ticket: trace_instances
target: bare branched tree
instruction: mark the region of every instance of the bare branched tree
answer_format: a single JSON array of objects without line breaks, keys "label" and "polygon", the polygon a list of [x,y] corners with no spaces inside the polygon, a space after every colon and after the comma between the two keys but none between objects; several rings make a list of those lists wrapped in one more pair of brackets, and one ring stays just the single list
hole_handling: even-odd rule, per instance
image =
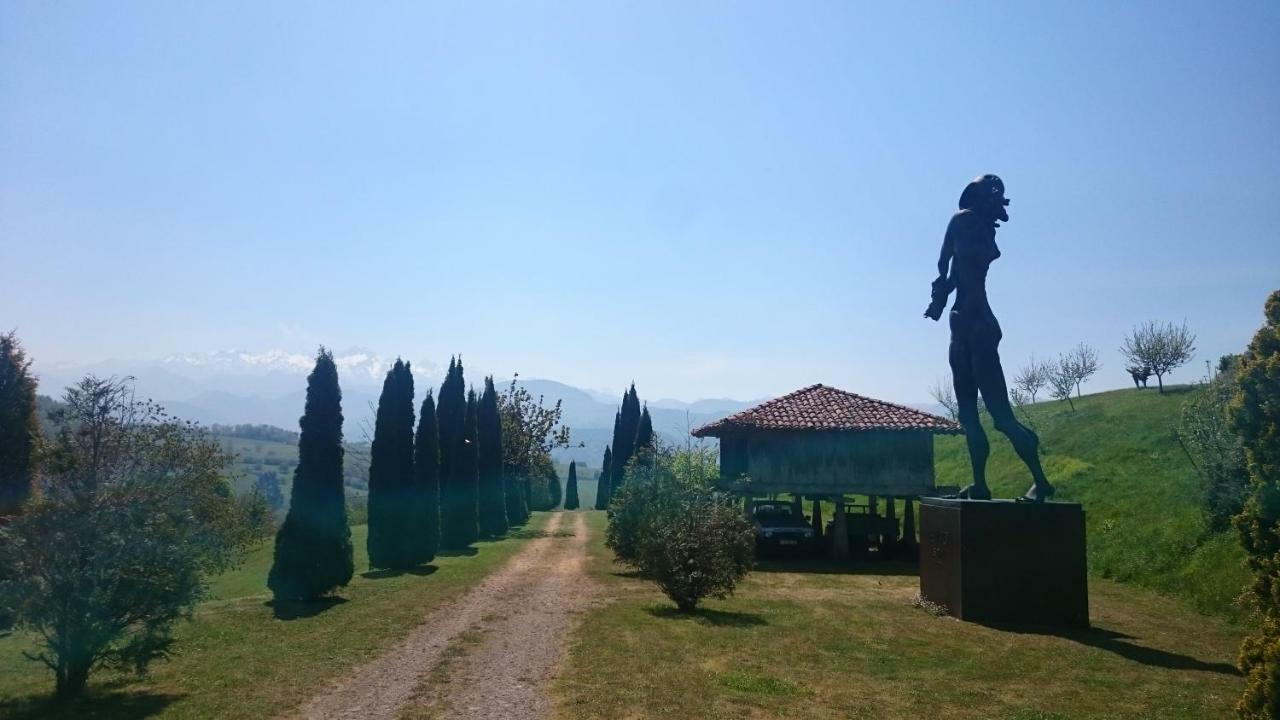
[{"label": "bare branched tree", "polygon": [[1063,354],[1056,363],[1046,364],[1047,374],[1046,379],[1051,397],[1060,400],[1066,400],[1074,412],[1074,404],[1071,398],[1072,391],[1075,387],[1076,375],[1071,359]]},{"label": "bare branched tree", "polygon": [[1096,373],[1100,368],[1097,350],[1086,343],[1082,342],[1065,355],[1070,365],[1076,390],[1077,397],[1081,397],[1081,385]]},{"label": "bare branched tree", "polygon": [[1120,350],[1125,356],[1131,366],[1144,368],[1157,377],[1159,391],[1163,393],[1163,375],[1188,362],[1194,356],[1196,335],[1187,328],[1185,321],[1180,325],[1169,323],[1161,324],[1154,321],[1149,321],[1134,328],[1126,337]]},{"label": "bare branched tree", "polygon": [[1038,360],[1033,356],[1026,365],[1020,367],[1014,378],[1014,387],[1011,391],[1011,399],[1013,395],[1013,391],[1017,391],[1023,396],[1024,400],[1021,404],[1030,404],[1036,402],[1038,392],[1047,385],[1049,371],[1046,363]]},{"label": "bare branched tree", "polygon": [[959,418],[959,410],[958,403],[954,394],[952,383],[950,377],[937,379],[929,389],[930,394],[938,404],[942,405],[947,411],[951,419],[958,422]]}]

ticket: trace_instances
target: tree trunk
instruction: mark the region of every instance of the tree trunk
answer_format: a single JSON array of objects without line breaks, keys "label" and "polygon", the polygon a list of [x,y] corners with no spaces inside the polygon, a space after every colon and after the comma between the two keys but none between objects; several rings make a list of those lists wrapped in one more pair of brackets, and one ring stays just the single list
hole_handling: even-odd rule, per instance
[{"label": "tree trunk", "polygon": [[1071,397],[1070,397],[1069,393],[1068,393],[1065,399],[1067,399],[1071,410],[1074,412],[1074,404]]},{"label": "tree trunk", "polygon": [[60,660],[59,666],[56,670],[56,680],[55,697],[60,700],[73,698],[82,694],[86,686],[90,668],[89,663],[72,662]]},{"label": "tree trunk", "polygon": [[1158,390],[1159,394],[1163,394],[1162,373],[1157,373],[1158,383]]}]

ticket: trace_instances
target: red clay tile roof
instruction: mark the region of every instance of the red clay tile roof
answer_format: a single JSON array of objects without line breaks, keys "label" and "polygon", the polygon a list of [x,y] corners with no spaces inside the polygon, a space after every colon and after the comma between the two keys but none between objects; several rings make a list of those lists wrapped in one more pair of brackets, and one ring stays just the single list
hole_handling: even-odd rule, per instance
[{"label": "red clay tile roof", "polygon": [[855,394],[820,384],[816,384],[777,398],[717,421],[702,426],[692,431],[694,437],[719,437],[737,430],[817,430],[840,431],[890,430],[923,430],[941,434],[962,434],[962,428],[953,421],[915,409]]}]

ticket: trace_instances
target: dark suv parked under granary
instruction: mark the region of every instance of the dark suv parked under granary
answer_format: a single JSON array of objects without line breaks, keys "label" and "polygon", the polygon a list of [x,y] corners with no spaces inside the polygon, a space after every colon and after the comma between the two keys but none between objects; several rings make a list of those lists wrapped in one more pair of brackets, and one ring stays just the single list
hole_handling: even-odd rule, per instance
[{"label": "dark suv parked under granary", "polygon": [[751,514],[756,530],[757,554],[761,555],[778,553],[788,551],[807,551],[813,546],[814,532],[802,514],[797,512],[794,503],[780,501],[757,501],[752,505]]}]

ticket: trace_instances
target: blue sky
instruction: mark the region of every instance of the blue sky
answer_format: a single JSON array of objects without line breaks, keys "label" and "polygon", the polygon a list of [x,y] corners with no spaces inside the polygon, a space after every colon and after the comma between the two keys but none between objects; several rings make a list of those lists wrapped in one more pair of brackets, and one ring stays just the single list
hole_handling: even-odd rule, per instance
[{"label": "blue sky", "polygon": [[235,349],[307,351],[319,344],[439,360],[463,351],[471,368],[617,390],[633,378],[648,396],[756,398],[819,381],[894,400],[925,400],[929,383],[946,373],[946,326],[922,319],[941,235],[964,182],[983,171],[1002,174],[1013,200],[989,288],[1005,332],[1005,368],[1087,341],[1104,352],[1096,389],[1128,384],[1116,349],[1127,329],[1144,319],[1186,321],[1199,334],[1199,357],[1174,380],[1201,377],[1204,359],[1242,348],[1261,320],[1261,303],[1280,277],[1280,3],[346,3],[7,3],[0,4],[0,327],[15,327],[38,363]]}]

